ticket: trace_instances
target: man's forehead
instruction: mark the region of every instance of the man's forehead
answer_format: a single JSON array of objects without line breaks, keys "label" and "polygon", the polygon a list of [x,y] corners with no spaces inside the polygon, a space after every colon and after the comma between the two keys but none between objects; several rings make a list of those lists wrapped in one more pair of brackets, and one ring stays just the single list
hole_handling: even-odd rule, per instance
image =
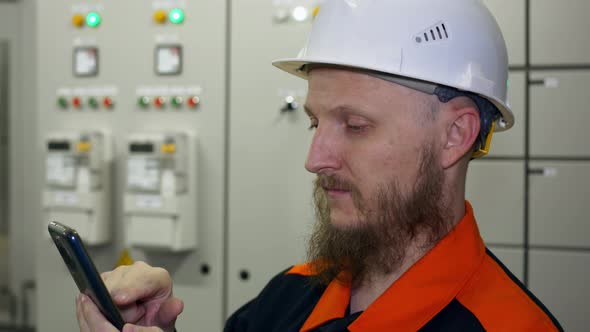
[{"label": "man's forehead", "polygon": [[327,67],[319,67],[311,70],[309,74],[308,85],[307,104],[310,109],[317,103],[329,98],[331,103],[338,99],[346,103],[356,104],[357,102],[373,104],[387,103],[395,105],[420,102],[421,99],[427,95],[399,84],[376,77],[365,72],[351,69]]},{"label": "man's forehead", "polygon": [[308,116],[318,118],[323,114],[359,115],[378,122],[402,121],[406,124],[405,118],[416,120],[422,124],[430,123],[435,110],[439,109],[440,105],[435,95],[429,95],[398,84],[374,77],[368,74],[356,71],[336,68],[317,68],[309,77],[309,87],[304,109]]},{"label": "man's forehead", "polygon": [[308,91],[304,108],[305,112],[311,115],[323,110],[332,110],[337,109],[341,111],[346,110],[356,110],[371,109],[373,105],[379,104],[383,99],[387,97],[385,93],[378,93],[377,82],[371,82],[373,79],[364,74],[347,70],[330,68],[317,68],[309,75]]}]

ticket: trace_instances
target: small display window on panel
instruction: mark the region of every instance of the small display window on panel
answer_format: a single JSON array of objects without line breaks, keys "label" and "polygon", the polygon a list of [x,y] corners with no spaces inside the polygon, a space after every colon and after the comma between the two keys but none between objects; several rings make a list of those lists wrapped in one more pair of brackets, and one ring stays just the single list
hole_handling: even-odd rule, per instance
[{"label": "small display window on panel", "polygon": [[87,77],[94,76],[98,75],[99,61],[98,48],[94,47],[79,47],[74,49],[73,58],[73,70],[74,76],[83,77]]},{"label": "small display window on panel", "polygon": [[155,50],[155,73],[158,75],[177,75],[181,74],[182,70],[182,45],[158,45]]}]

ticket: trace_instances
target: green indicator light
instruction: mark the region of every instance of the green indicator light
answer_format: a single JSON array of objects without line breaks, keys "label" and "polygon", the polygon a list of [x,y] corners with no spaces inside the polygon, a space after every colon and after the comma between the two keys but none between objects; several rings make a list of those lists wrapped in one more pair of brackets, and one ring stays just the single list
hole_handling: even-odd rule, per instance
[{"label": "green indicator light", "polygon": [[96,98],[92,97],[88,99],[88,103],[90,107],[95,108],[99,107],[98,106],[98,102]]},{"label": "green indicator light", "polygon": [[169,12],[169,19],[171,23],[175,24],[179,24],[183,22],[184,18],[184,13],[181,9],[177,8],[173,9]]},{"label": "green indicator light", "polygon": [[146,108],[147,108],[150,102],[150,99],[147,97],[143,96],[138,98],[138,106],[145,109]]},{"label": "green indicator light", "polygon": [[68,102],[66,98],[64,97],[59,97],[57,103],[60,108],[65,109],[68,107]]},{"label": "green indicator light", "polygon": [[86,21],[87,25],[91,27],[95,27],[99,25],[101,21],[101,18],[99,14],[95,12],[89,12],[86,17]]},{"label": "green indicator light", "polygon": [[182,97],[178,96],[174,97],[173,97],[171,101],[173,106],[178,107],[182,106],[183,102],[184,102]]}]

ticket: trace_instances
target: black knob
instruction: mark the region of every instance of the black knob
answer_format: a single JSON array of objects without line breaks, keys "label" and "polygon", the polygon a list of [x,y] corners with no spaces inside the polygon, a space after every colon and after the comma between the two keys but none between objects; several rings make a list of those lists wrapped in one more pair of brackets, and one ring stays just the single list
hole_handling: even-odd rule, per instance
[{"label": "black knob", "polygon": [[244,281],[245,281],[249,280],[250,276],[250,273],[246,270],[241,270],[239,273],[240,279]]},{"label": "black knob", "polygon": [[210,267],[207,263],[201,265],[201,274],[204,275],[208,275],[210,272]]}]

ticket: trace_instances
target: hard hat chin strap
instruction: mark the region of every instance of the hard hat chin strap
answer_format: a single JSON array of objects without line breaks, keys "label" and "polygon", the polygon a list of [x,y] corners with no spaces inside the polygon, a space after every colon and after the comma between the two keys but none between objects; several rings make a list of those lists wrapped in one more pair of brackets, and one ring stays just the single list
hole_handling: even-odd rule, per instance
[{"label": "hard hat chin strap", "polygon": [[436,88],[433,94],[437,96],[442,103],[446,103],[455,98],[464,96],[472,100],[476,105],[480,115],[480,131],[475,144],[476,149],[472,155],[472,159],[480,158],[488,154],[490,147],[493,134],[495,129],[496,121],[501,118],[501,114],[497,107],[488,100],[472,92],[462,91],[455,88],[443,86],[441,85]]},{"label": "hard hat chin strap", "polygon": [[394,83],[431,95],[436,95],[440,102],[446,103],[455,98],[464,96],[472,100],[477,106],[480,116],[480,131],[475,143],[476,149],[472,155],[472,159],[480,158],[488,154],[492,138],[495,128],[496,121],[501,118],[501,114],[497,107],[487,99],[471,92],[461,90],[454,88],[425,81],[389,74],[371,71],[362,71],[372,76]]}]

